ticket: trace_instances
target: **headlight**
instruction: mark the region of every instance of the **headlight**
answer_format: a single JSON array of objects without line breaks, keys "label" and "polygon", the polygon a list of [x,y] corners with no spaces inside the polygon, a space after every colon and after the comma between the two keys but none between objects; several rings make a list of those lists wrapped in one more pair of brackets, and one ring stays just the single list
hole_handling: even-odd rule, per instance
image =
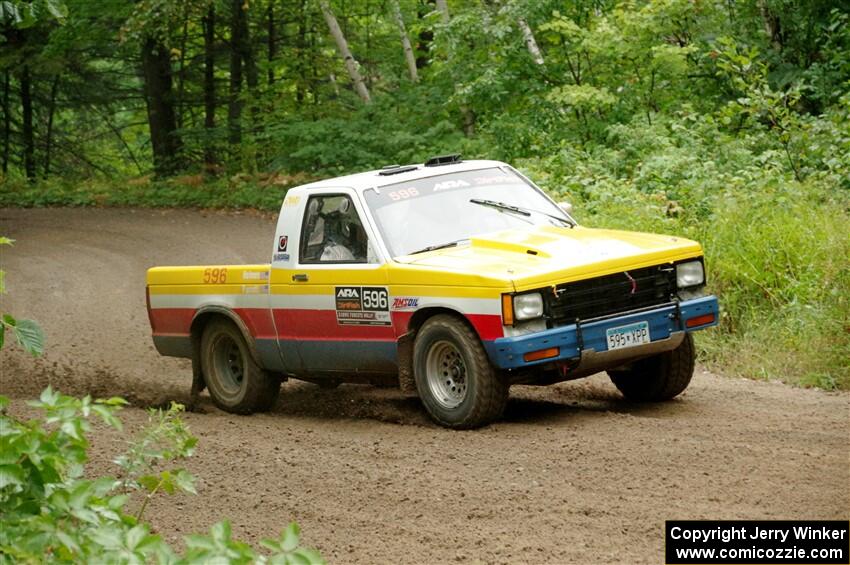
[{"label": "headlight", "polygon": [[702,261],[691,261],[683,263],[676,264],[676,271],[677,285],[680,289],[704,284],[705,280],[704,270]]},{"label": "headlight", "polygon": [[543,301],[541,293],[527,293],[514,296],[513,303],[514,316],[516,320],[521,321],[529,320],[541,317],[543,314]]}]

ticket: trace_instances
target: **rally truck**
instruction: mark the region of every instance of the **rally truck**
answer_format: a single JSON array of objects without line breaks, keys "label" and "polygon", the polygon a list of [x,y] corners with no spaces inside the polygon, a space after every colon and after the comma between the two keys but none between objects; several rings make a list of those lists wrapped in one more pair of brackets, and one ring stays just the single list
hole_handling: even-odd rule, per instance
[{"label": "rally truck", "polygon": [[293,187],[284,195],[267,264],[154,267],[147,271],[148,309],[155,347],[163,355],[190,358],[193,364],[193,398],[206,386],[214,403],[225,411],[245,414],[273,407],[283,381],[293,378],[331,388],[343,382],[391,385],[418,396],[433,421],[450,428],[476,428],[501,417],[511,384],[546,385],[606,371],[625,399],[649,402],[669,400],[686,389],[694,371],[693,332],[717,325],[718,300],[705,292],[705,267],[701,245],[682,237],[582,227],[566,210],[516,169],[502,162],[441,156],[418,165],[395,166]]}]

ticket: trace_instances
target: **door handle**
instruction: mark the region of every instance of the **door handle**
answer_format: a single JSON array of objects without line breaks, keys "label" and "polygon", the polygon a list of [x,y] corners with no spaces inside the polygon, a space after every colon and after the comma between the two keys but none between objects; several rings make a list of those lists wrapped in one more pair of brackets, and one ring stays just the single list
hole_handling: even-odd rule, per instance
[{"label": "door handle", "polygon": [[305,282],[309,280],[309,278],[307,274],[296,274],[292,275],[292,280],[296,282]]}]

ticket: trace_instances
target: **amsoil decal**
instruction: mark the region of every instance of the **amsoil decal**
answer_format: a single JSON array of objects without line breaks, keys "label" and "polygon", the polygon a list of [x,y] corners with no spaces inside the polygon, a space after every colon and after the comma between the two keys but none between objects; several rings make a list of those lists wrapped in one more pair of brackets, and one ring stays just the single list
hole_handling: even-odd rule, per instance
[{"label": "amsoil decal", "polygon": [[413,309],[418,307],[418,298],[414,297],[394,297],[392,305],[392,310],[400,310]]},{"label": "amsoil decal", "polygon": [[344,286],[335,288],[336,315],[338,323],[342,325],[391,325],[388,292],[387,287],[366,287]]},{"label": "amsoil decal", "polygon": [[288,237],[287,235],[283,235],[279,237],[278,246],[278,250],[279,252],[283,252],[287,250],[288,241]]}]

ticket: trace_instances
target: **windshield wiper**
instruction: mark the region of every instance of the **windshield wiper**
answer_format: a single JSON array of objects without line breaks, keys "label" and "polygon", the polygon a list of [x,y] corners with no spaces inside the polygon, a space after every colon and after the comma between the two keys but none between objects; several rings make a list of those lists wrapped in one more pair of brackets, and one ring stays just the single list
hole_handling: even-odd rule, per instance
[{"label": "windshield wiper", "polygon": [[532,214],[527,210],[502,202],[484,199],[473,198],[469,201],[475,204],[492,207],[513,212],[525,216],[529,216]]},{"label": "windshield wiper", "polygon": [[523,208],[497,201],[482,199],[475,199],[470,199],[471,203],[487,206],[511,212],[525,216],[529,216],[533,213],[540,214],[566,224],[573,228],[576,226],[575,222],[566,218],[553,215],[542,211]]},{"label": "windshield wiper", "polygon": [[441,249],[457,246],[460,242],[465,240],[461,239],[455,241],[439,244],[428,246],[424,248],[408,253],[407,255],[412,255],[426,252]]}]

